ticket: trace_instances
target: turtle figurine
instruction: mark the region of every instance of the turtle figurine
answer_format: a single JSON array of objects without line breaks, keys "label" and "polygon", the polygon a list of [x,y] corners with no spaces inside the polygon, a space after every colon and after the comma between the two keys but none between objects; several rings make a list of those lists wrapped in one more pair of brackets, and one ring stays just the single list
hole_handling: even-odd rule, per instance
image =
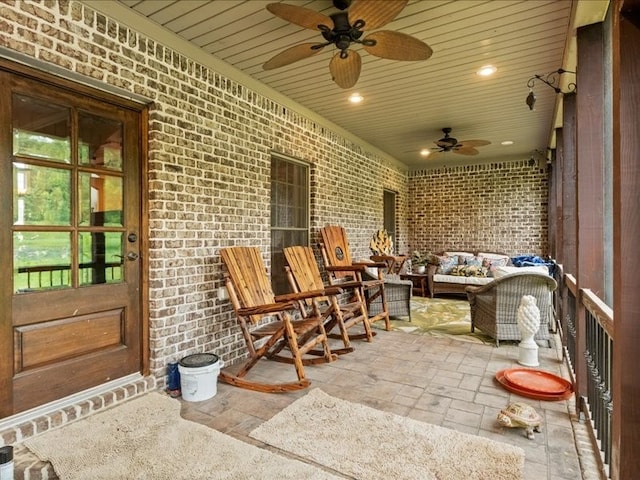
[{"label": "turtle figurine", "polygon": [[497,417],[499,424],[505,427],[516,428],[524,428],[527,438],[534,439],[534,431],[540,432],[540,426],[542,421],[541,417],[532,406],[525,403],[518,402],[514,402],[500,412]]}]

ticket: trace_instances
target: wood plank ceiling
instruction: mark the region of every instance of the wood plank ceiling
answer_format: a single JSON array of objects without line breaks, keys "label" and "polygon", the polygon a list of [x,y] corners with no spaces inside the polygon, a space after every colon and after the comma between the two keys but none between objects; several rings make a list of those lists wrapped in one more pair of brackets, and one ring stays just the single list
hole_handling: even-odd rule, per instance
[{"label": "wood plank ceiling", "polygon": [[[430,59],[423,61],[396,61],[379,58],[365,52],[360,45],[354,47],[362,56],[362,73],[354,88],[343,90],[332,82],[328,64],[336,49],[331,45],[314,56],[274,70],[264,71],[261,65],[278,52],[302,42],[322,42],[321,33],[289,23],[266,10],[267,0],[119,0],[127,7],[288,97],[364,140],[414,170],[449,164],[478,163],[532,158],[537,150],[545,155],[553,127],[557,96],[552,88],[537,82],[534,91],[538,99],[532,112],[524,102],[528,92],[527,81],[535,74],[546,74],[561,67],[574,69],[565,59],[573,1],[537,0],[412,0],[393,21],[381,28],[410,34],[428,44],[434,52]],[[491,141],[490,145],[479,147],[480,154],[473,156],[459,155],[451,152],[425,158],[418,153],[421,149],[435,146],[433,142],[442,137],[442,127],[452,127],[452,135],[460,140],[481,139]],[[283,3],[303,6],[327,15],[337,11],[330,0],[287,1]],[[484,78],[475,73],[487,63],[499,69],[492,77]],[[346,99],[354,91],[364,96],[364,101],[357,105],[350,104]],[[564,74],[562,80],[574,81],[574,75]],[[512,145],[501,145],[510,140]]]}]

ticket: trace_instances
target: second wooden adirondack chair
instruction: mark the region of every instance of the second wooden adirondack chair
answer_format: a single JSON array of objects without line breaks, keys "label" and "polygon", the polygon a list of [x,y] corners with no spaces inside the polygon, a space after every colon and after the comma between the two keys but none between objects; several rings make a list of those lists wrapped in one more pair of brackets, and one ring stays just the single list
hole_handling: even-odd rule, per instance
[{"label": "second wooden adirondack chair", "polygon": [[[311,307],[313,302],[319,302],[321,313],[325,318],[325,329],[330,337],[336,337],[342,339],[345,348],[340,349],[332,348],[332,352],[339,354],[346,353],[353,351],[350,340],[363,338],[370,342],[375,334],[370,326],[365,302],[361,295],[362,284],[356,280],[350,283],[344,282],[340,285],[341,289],[352,293],[348,301],[340,302],[337,295],[333,295],[319,298],[307,299],[304,304],[307,308]],[[326,289],[312,249],[305,246],[292,246],[283,249],[287,264],[286,268],[288,278],[292,291],[298,292],[316,291]],[[364,333],[356,334],[349,334],[348,330],[359,324],[363,325]],[[340,331],[339,335],[330,333],[337,326]]]}]

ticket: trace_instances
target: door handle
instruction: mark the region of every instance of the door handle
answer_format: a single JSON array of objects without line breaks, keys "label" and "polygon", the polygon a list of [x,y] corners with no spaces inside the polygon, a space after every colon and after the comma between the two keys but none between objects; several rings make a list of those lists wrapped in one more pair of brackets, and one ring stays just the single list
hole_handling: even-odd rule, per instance
[{"label": "door handle", "polygon": [[130,261],[134,261],[138,259],[139,257],[139,255],[137,253],[133,252],[129,252],[127,255],[127,259]]}]

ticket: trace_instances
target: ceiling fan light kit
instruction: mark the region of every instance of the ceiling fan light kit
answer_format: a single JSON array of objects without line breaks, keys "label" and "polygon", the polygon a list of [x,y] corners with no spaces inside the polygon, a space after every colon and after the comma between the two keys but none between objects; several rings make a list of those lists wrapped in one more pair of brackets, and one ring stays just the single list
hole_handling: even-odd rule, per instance
[{"label": "ceiling fan light kit", "polygon": [[263,65],[263,69],[268,70],[281,67],[309,57],[319,52],[326,46],[333,44],[339,51],[330,59],[329,68],[333,80],[340,88],[347,89],[356,85],[361,72],[361,57],[351,46],[361,44],[367,53],[381,58],[404,61],[416,61],[429,59],[433,52],[427,44],[409,35],[395,31],[383,30],[371,33],[362,38],[366,32],[382,27],[393,20],[407,4],[408,0],[335,0],[333,4],[339,11],[328,16],[307,8],[283,3],[268,4],[266,8],[273,14],[289,22],[305,28],[319,31],[324,39],[323,43],[304,43],[290,47],[272,57]]}]

